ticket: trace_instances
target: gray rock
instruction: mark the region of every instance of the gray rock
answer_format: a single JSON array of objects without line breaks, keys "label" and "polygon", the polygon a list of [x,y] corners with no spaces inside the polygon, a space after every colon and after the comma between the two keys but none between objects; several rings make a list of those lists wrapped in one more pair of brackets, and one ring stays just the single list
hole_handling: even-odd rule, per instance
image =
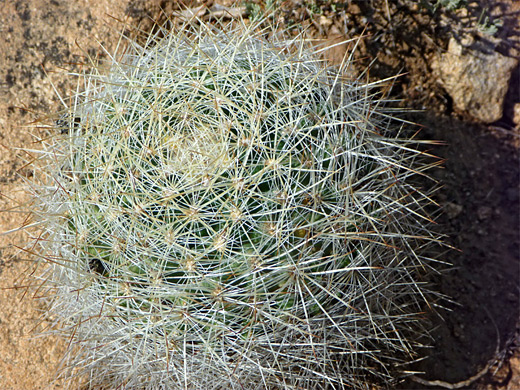
[{"label": "gray rock", "polygon": [[504,99],[507,92],[510,78],[513,70],[518,64],[517,59],[504,56],[495,51],[486,52],[464,47],[451,37],[447,52],[436,57],[432,63],[432,67],[437,74],[439,81],[451,97],[456,111],[470,116],[477,121],[485,123],[491,123],[500,119],[503,114]]}]

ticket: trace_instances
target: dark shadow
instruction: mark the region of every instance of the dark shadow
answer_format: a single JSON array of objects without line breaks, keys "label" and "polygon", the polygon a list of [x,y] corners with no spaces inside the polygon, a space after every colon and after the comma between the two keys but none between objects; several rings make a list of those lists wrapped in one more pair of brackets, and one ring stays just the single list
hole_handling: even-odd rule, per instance
[{"label": "dark shadow", "polygon": [[[447,310],[440,309],[437,314],[430,314],[428,319],[432,337],[432,348],[423,353],[428,358],[414,365],[413,369],[424,372],[423,379],[453,382],[463,381],[474,375],[495,357],[497,342],[496,324],[498,329],[501,347],[514,335],[520,314],[520,231],[520,199],[518,150],[491,135],[487,129],[448,118],[437,118],[425,114],[414,120],[429,127],[423,131],[423,137],[443,141],[447,145],[437,148],[436,153],[447,160],[444,168],[433,173],[443,187],[437,197],[444,209],[444,213],[437,219],[440,231],[447,235],[446,242],[459,250],[449,250],[441,259],[453,264],[452,268],[432,280],[435,289],[452,298],[455,303],[447,303]],[[431,389],[408,380],[397,388],[403,389]]]}]

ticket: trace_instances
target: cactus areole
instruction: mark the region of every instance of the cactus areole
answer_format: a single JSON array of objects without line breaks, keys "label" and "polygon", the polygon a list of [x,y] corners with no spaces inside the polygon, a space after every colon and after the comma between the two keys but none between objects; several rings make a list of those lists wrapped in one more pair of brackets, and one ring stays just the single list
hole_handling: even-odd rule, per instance
[{"label": "cactus areole", "polygon": [[284,40],[261,31],[256,24],[217,28],[201,23],[184,25],[180,34],[164,29],[141,46],[131,41],[125,53],[113,60],[105,74],[95,68],[81,78],[83,84],[58,122],[52,137],[44,139],[35,214],[43,222],[45,239],[39,240],[41,260],[51,263],[42,278],[51,298],[51,311],[59,324],[59,331],[71,340],[64,372],[81,372],[90,388],[161,389],[324,389],[367,388],[370,383],[390,383],[395,377],[395,364],[414,356],[416,323],[425,301],[419,280],[430,266],[419,250],[433,239],[421,207],[429,198],[410,183],[410,178],[429,166],[416,164],[416,141],[398,137],[401,123],[390,114],[374,84],[346,77],[347,59],[341,68],[329,67],[303,39]]}]

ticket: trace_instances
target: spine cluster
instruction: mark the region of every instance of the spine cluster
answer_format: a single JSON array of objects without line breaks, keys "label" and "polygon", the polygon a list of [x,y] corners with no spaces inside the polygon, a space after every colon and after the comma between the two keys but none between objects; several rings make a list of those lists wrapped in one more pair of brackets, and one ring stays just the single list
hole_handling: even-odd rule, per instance
[{"label": "spine cluster", "polygon": [[431,200],[409,180],[430,167],[417,163],[416,141],[398,138],[400,123],[386,110],[374,84],[346,78],[344,70],[328,67],[304,41],[269,38],[257,25],[216,28],[203,24],[184,26],[181,34],[164,29],[143,47],[132,42],[125,55],[113,61],[107,74],[94,71],[84,76],[84,90],[74,97],[74,103],[58,124],[58,134],[46,140],[38,175],[43,182],[36,190],[39,203],[35,213],[43,222],[45,240],[40,240],[41,258],[51,264],[42,278],[52,298],[51,312],[57,316],[61,332],[71,339],[67,372],[81,371],[91,388],[160,389],[313,389],[365,388],[372,382],[393,380],[395,362],[414,355],[416,322],[425,302],[420,279],[432,267],[420,250],[433,239],[423,207]]}]

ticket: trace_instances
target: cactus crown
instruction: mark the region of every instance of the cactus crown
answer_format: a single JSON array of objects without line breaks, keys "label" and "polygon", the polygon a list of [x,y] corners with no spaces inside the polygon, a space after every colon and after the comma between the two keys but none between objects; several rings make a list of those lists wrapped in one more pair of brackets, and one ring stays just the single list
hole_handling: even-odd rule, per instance
[{"label": "cactus crown", "polygon": [[327,66],[301,38],[288,41],[268,35],[258,24],[216,28],[203,24],[185,24],[183,34],[161,29],[162,38],[153,34],[144,48],[132,42],[125,55],[113,60],[107,74],[94,71],[84,76],[84,91],[75,96],[73,105],[57,126],[63,133],[46,141],[40,171],[39,208],[34,211],[44,222],[46,240],[42,242],[41,257],[52,261],[44,278],[53,295],[52,310],[61,322],[60,329],[80,347],[69,352],[68,365],[83,367],[91,386],[123,387],[129,389],[232,389],[289,388],[321,389],[365,386],[375,378],[391,380],[391,359],[413,354],[413,341],[409,337],[424,298],[417,276],[430,265],[416,250],[432,239],[420,207],[429,198],[411,185],[408,178],[428,167],[415,165],[414,141],[397,139],[394,118],[381,106],[374,84],[345,78],[343,71]]}]

